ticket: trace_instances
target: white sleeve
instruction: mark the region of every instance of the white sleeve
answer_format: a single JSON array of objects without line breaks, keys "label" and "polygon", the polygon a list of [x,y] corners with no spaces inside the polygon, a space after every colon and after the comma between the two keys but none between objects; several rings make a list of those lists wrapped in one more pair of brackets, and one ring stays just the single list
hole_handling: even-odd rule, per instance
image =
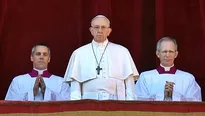
[{"label": "white sleeve", "polygon": [[165,84],[163,83],[164,84],[160,83],[162,84],[159,83],[157,86],[153,86],[153,84],[152,80],[148,80],[150,79],[146,77],[148,77],[146,73],[141,73],[139,79],[137,80],[136,87],[136,92],[137,100],[146,101],[163,101],[164,99],[164,90]]},{"label": "white sleeve", "polygon": [[[16,82],[14,78],[10,85],[6,95],[5,100],[9,100],[24,101],[28,101],[28,93],[22,93],[20,89],[19,85],[17,81]],[[34,98],[35,97],[30,98],[32,99],[33,101],[34,99],[31,98]],[[31,92],[33,92],[32,90]]]},{"label": "white sleeve", "polygon": [[137,100],[141,100],[141,98],[148,98],[149,94],[148,90],[146,86],[146,81],[144,81],[144,75],[142,74],[140,74],[140,76],[136,83],[136,92]]},{"label": "white sleeve", "polygon": [[194,76],[190,82],[189,87],[188,86],[185,96],[184,94],[184,98],[185,100],[183,101],[202,101],[201,94],[201,88],[200,87],[195,80]]},{"label": "white sleeve", "polygon": [[136,98],[136,94],[135,85],[134,78],[131,74],[125,81],[125,85],[126,89],[125,87],[126,95],[126,100],[135,100]]},{"label": "white sleeve", "polygon": [[81,84],[79,82],[75,81],[71,81],[70,94],[70,99],[73,100],[80,100],[81,98]]},{"label": "white sleeve", "polygon": [[136,100],[149,101],[151,101],[149,100],[153,98],[151,98],[152,96],[150,94],[148,87],[149,85],[147,83],[143,73],[141,73],[139,79],[137,80],[136,87]]},{"label": "white sleeve", "polygon": [[61,86],[61,91],[59,92],[52,91],[52,90],[46,87],[46,89],[44,95],[44,101],[56,101],[65,100],[69,100],[69,96],[70,98],[69,93],[70,89],[69,88],[69,84],[64,82],[63,82]]}]

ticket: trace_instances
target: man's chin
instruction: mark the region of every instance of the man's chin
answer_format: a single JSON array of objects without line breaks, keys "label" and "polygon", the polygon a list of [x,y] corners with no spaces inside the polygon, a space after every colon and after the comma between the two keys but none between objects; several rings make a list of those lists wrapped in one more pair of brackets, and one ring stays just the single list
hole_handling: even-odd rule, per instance
[{"label": "man's chin", "polygon": [[44,66],[39,66],[35,68],[39,70],[43,70],[48,69]]},{"label": "man's chin", "polygon": [[168,64],[164,64],[163,66],[168,67],[172,66],[174,64],[170,63],[166,63]]},{"label": "man's chin", "polygon": [[105,41],[106,40],[102,37],[97,37],[99,38],[95,38],[95,41],[100,43]]}]

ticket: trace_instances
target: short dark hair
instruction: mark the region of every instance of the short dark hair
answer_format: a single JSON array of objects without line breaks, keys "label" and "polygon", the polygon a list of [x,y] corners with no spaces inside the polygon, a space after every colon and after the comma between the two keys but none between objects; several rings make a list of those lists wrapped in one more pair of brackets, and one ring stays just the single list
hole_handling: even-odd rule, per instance
[{"label": "short dark hair", "polygon": [[33,55],[34,52],[37,46],[44,46],[48,48],[48,52],[50,57],[51,55],[50,47],[46,44],[44,43],[39,43],[37,44],[32,47],[31,54]]}]

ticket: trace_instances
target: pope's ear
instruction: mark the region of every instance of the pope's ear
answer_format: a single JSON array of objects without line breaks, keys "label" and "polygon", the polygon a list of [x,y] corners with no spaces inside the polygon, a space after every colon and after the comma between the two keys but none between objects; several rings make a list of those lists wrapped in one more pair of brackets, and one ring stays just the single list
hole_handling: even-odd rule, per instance
[{"label": "pope's ear", "polygon": [[112,31],[112,29],[110,27],[108,31],[110,31],[108,33],[108,37]]},{"label": "pope's ear", "polygon": [[93,28],[91,27],[90,26],[89,30],[93,36]]},{"label": "pope's ear", "polygon": [[33,58],[31,54],[30,58],[32,62],[33,60]]}]

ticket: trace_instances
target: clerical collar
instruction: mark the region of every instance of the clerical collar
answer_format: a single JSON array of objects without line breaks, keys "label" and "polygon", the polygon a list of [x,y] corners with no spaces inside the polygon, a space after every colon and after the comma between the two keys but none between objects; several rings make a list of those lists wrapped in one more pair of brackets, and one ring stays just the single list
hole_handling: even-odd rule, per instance
[{"label": "clerical collar", "polygon": [[48,70],[47,69],[43,70],[39,70],[34,68],[31,72],[27,73],[32,77],[36,77],[40,74],[42,77],[49,78],[52,74],[48,72]]},{"label": "clerical collar", "polygon": [[48,69],[41,70],[34,68],[32,69],[38,72],[38,74],[44,74],[42,73]]},{"label": "clerical collar", "polygon": [[92,44],[95,46],[101,46],[105,47],[107,45],[108,41],[108,40],[107,38],[104,42],[100,43],[99,43],[94,40],[92,40]]},{"label": "clerical collar", "polygon": [[173,65],[168,67],[164,66],[161,64],[159,65],[164,68],[165,71],[170,71],[171,67],[175,66],[174,65],[173,63]]},{"label": "clerical collar", "polygon": [[177,69],[176,68],[173,64],[171,67],[167,67],[163,66],[160,64],[160,65],[157,69],[158,73],[161,74],[175,74]]}]

